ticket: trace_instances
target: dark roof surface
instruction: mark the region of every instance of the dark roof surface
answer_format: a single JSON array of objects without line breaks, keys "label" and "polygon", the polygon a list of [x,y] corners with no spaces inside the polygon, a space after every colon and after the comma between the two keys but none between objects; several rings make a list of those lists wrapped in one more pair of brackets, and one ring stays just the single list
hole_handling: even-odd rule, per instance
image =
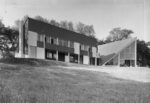
[{"label": "dark roof surface", "polygon": [[81,34],[68,30],[58,27],[55,26],[50,24],[46,23],[30,18],[28,18],[28,29],[30,30],[38,33],[41,34],[49,35],[53,37],[57,37],[62,39],[67,40],[78,42],[82,44],[90,45],[92,46],[96,46],[97,44],[97,40],[95,38],[91,37]]}]

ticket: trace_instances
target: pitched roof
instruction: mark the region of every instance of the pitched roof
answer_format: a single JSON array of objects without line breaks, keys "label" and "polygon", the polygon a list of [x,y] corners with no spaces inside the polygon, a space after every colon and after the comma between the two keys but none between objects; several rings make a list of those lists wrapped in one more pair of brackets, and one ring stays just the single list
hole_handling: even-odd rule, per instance
[{"label": "pitched roof", "polygon": [[78,33],[68,30],[62,28],[46,23],[30,18],[28,18],[28,29],[32,31],[38,32],[39,34],[43,34],[52,36],[53,37],[57,37],[65,40],[69,40],[77,42],[84,44],[93,46],[97,46],[97,40],[95,38],[91,37]]},{"label": "pitched roof", "polygon": [[135,38],[128,38],[130,39],[126,39],[122,40],[109,43],[101,45],[98,46],[98,51],[100,54],[100,56],[102,60],[102,64],[109,60],[110,59],[119,52],[132,43],[137,39]]}]

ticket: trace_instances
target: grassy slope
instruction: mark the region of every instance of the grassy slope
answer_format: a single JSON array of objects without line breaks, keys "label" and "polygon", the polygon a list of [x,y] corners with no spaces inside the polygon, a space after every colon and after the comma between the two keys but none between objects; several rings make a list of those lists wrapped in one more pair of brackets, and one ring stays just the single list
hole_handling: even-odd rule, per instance
[{"label": "grassy slope", "polygon": [[77,70],[70,70],[57,67],[57,65],[60,65],[67,66],[67,64],[59,62],[50,61],[46,61],[33,59],[14,59],[16,60],[5,61],[1,61],[0,68],[0,103],[38,103],[52,103],[143,103],[149,103],[150,99],[150,84],[148,83],[143,83],[131,81],[123,80],[110,77],[108,74],[87,71]]}]

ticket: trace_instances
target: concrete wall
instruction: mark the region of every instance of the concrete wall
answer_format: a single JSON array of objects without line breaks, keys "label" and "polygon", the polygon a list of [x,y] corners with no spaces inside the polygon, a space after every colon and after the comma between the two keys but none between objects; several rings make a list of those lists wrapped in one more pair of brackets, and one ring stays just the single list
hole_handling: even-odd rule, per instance
[{"label": "concrete wall", "polygon": [[69,55],[65,55],[65,62],[70,62],[69,58],[71,57]]},{"label": "concrete wall", "polygon": [[83,56],[83,64],[89,64],[89,56]]},{"label": "concrete wall", "polygon": [[37,58],[40,59],[45,59],[45,49],[43,48],[37,47]]},{"label": "concrete wall", "polygon": [[33,46],[37,46],[37,40],[38,34],[36,32],[28,31],[28,45]]},{"label": "concrete wall", "polygon": [[23,33],[23,22],[20,22],[19,25],[19,54],[16,54],[15,57],[24,57],[23,50],[23,44],[24,46],[23,41],[23,36],[24,38]]},{"label": "concrete wall", "polygon": [[37,56],[37,50],[35,46],[29,46],[28,50],[29,48],[29,54],[28,52],[29,58],[36,58]]},{"label": "concrete wall", "polygon": [[80,54],[80,44],[76,42],[74,44],[74,53],[76,54]]},{"label": "concrete wall", "polygon": [[97,56],[96,49],[96,47],[92,47],[92,56],[95,57]]},{"label": "concrete wall", "polygon": [[135,42],[133,43],[122,51],[120,54],[120,59],[123,60],[127,59],[128,60],[134,60],[135,58]]}]

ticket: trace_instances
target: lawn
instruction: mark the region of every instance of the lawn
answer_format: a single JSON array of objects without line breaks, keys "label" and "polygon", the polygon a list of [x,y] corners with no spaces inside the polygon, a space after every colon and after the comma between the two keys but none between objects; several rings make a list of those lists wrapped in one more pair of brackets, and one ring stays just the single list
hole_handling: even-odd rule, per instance
[{"label": "lawn", "polygon": [[135,81],[116,78],[104,72],[89,71],[85,70],[73,69],[69,69],[70,65],[64,63],[52,61],[48,61],[32,59],[17,59],[13,60],[1,61],[0,66],[0,103],[150,103],[150,83],[138,82]]}]

